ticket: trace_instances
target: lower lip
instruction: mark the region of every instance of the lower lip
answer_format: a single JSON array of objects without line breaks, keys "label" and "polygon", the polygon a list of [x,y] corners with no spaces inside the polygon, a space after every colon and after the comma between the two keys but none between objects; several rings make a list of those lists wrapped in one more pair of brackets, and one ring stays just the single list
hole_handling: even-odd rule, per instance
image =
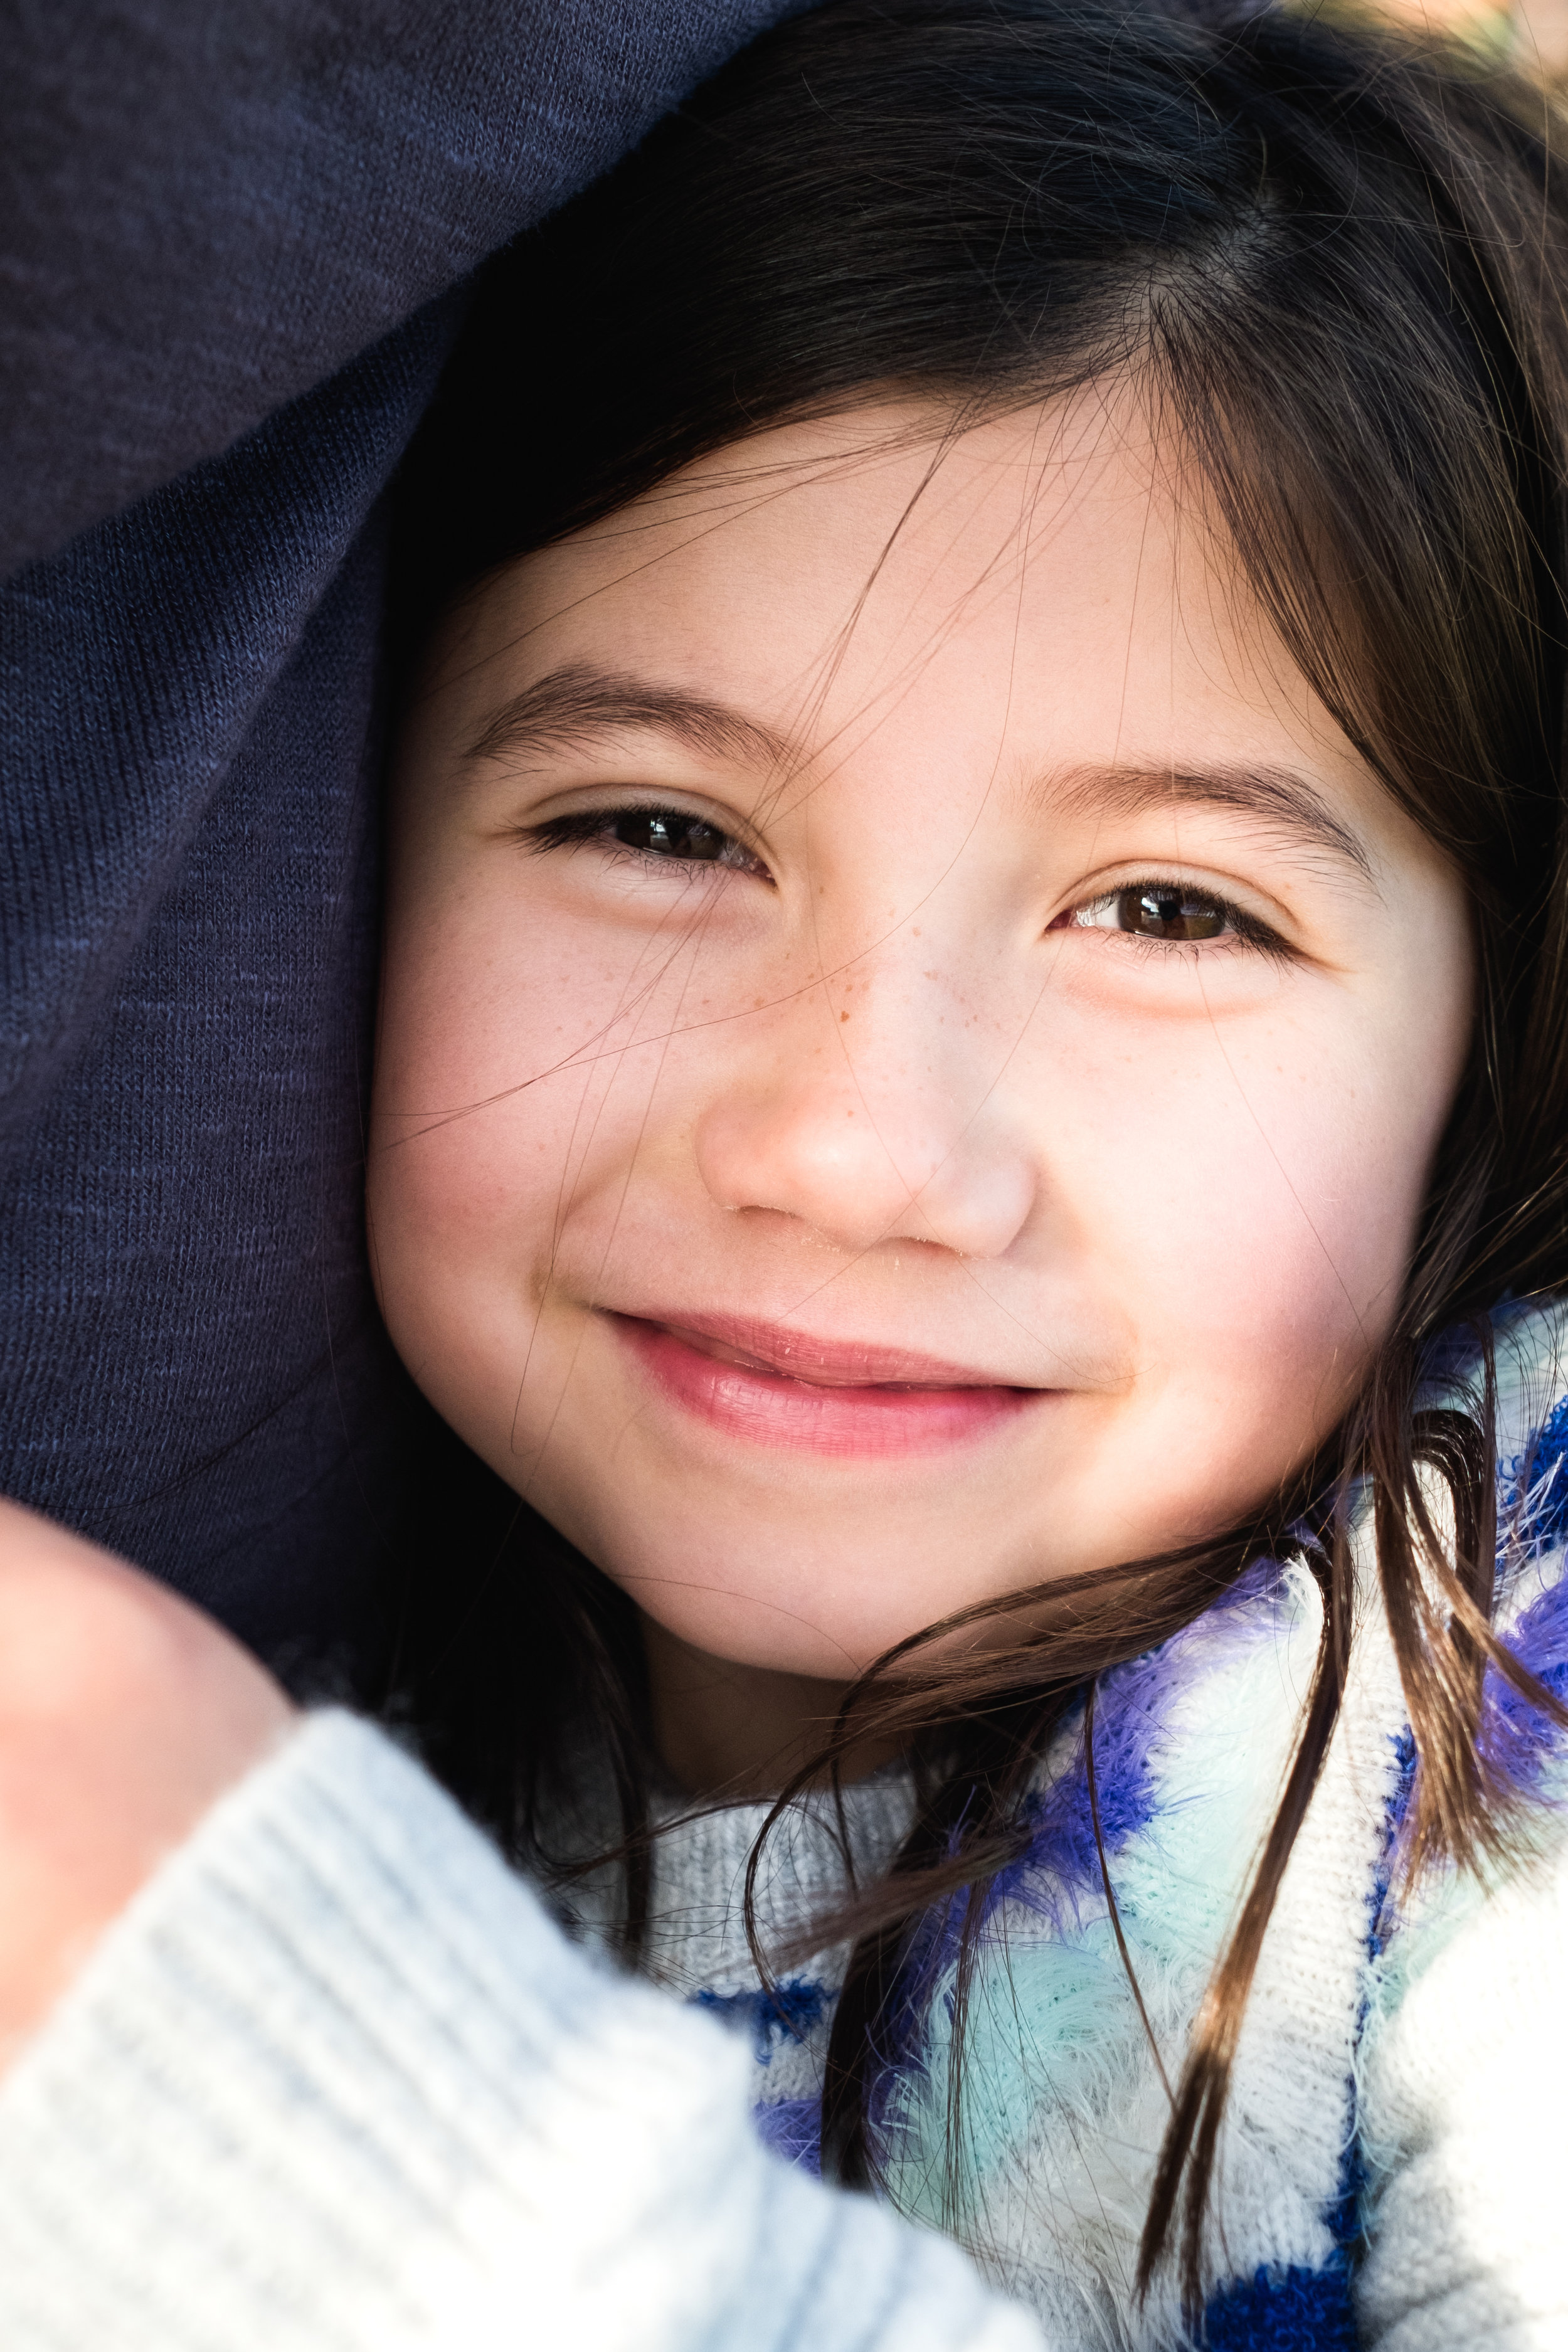
[{"label": "lower lip", "polygon": [[889,1385],[825,1386],[710,1358],[660,1326],[624,1316],[612,1320],[662,1392],[686,1411],[725,1434],[760,1446],[840,1457],[882,1457],[935,1453],[992,1434],[1041,1400],[1048,1391],[997,1386],[918,1388]]}]

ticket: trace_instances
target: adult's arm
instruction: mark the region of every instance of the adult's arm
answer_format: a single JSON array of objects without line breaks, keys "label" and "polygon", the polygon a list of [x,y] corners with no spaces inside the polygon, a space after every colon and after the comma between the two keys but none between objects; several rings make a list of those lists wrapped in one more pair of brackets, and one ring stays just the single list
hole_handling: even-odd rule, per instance
[{"label": "adult's arm", "polygon": [[747,2054],[706,2020],[588,1963],[428,1778],[381,1733],[341,1712],[300,1717],[244,1652],[176,1599],[47,1525],[0,1506],[0,2040],[11,2060],[0,2089],[0,2341],[36,2352],[454,2352],[556,2342],[616,2352],[1031,2352],[1033,2326],[986,2294],[955,2250],[789,2170],[762,2149],[746,2116]]},{"label": "adult's arm", "polygon": [[780,10],[767,0],[652,0],[644,7],[591,0],[464,0],[454,8],[395,0],[16,0],[5,9],[0,100],[0,578],[231,444],[463,278],[486,254],[607,167],[666,107]]}]

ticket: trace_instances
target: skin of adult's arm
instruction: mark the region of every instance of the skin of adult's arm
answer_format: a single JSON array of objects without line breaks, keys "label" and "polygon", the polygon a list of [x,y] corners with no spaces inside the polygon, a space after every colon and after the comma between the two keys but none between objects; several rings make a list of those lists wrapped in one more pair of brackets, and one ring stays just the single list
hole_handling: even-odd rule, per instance
[{"label": "skin of adult's arm", "polygon": [[224,448],[472,271],[481,258],[610,165],[664,110],[781,11],[778,0],[468,0],[437,11],[414,0],[20,0],[5,10],[0,88],[0,578]]},{"label": "skin of adult's arm", "polygon": [[280,1689],[244,1650],[210,1620],[162,1586],[38,1516],[0,1498],[0,2067],[41,2023],[100,1937],[164,1856],[186,1838],[211,1804],[297,1727],[299,1717]]}]

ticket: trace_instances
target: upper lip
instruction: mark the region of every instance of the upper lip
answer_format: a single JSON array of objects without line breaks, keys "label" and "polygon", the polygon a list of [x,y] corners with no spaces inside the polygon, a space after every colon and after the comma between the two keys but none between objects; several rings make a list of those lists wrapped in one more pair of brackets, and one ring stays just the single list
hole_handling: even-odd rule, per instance
[{"label": "upper lip", "polygon": [[996,1387],[1037,1387],[1037,1382],[1019,1381],[905,1348],[867,1341],[829,1339],[792,1327],[744,1316],[643,1309],[629,1318],[661,1328],[674,1337],[713,1340],[754,1368],[820,1386]]}]

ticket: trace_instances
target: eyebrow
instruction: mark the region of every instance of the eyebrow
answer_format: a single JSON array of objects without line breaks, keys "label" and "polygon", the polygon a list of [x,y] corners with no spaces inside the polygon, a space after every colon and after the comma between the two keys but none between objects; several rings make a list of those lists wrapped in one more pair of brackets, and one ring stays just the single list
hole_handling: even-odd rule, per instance
[{"label": "eyebrow", "polygon": [[1369,853],[1358,834],[1337,816],[1311,783],[1291,771],[1234,766],[1197,769],[1130,765],[1065,771],[1037,786],[1034,795],[1040,803],[1068,814],[1133,816],[1184,807],[1215,807],[1250,815],[1275,831],[1291,835],[1345,862],[1375,888],[1375,877]]},{"label": "eyebrow", "polygon": [[772,769],[799,763],[799,748],[769,726],[728,704],[616,672],[570,663],[555,668],[491,714],[464,756],[474,761],[585,744],[599,736],[633,730],[654,730],[673,738],[704,758]]},{"label": "eyebrow", "polygon": [[[666,734],[704,758],[774,770],[803,765],[806,754],[793,740],[731,704],[617,672],[569,662],[548,673],[490,714],[463,757],[470,762],[587,744],[598,737],[638,729]],[[1063,770],[1036,787],[1029,797],[1063,814],[1134,816],[1177,805],[1217,807],[1247,814],[1328,852],[1376,887],[1372,862],[1359,835],[1335,815],[1311,784],[1290,771],[1235,766],[1197,769],[1130,764]]]}]

